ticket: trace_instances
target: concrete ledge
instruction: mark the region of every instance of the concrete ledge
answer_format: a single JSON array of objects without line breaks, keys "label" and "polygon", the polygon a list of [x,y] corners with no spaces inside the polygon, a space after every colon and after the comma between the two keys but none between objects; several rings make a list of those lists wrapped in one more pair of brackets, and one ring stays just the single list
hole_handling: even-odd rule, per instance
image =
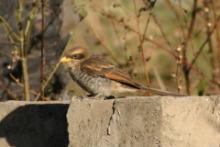
[{"label": "concrete ledge", "polygon": [[95,147],[172,147],[220,147],[220,101],[219,97],[184,97],[180,98],[166,97],[151,97],[147,98],[142,97],[134,98],[130,98],[113,100],[91,100],[87,99],[81,100],[73,100],[67,113],[69,134],[70,146],[75,147],[84,147],[88,146]]},{"label": "concrete ledge", "polygon": [[166,97],[133,97],[129,98],[111,100],[73,99],[69,107],[69,102],[20,102],[12,101],[0,103],[0,147],[7,147],[11,146],[20,147],[109,147],[195,147],[220,147],[220,97],[184,97],[180,98]]}]

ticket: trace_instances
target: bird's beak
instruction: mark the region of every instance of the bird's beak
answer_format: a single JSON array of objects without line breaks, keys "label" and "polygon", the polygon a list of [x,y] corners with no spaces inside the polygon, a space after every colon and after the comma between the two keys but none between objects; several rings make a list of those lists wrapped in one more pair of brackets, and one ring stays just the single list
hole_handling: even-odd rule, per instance
[{"label": "bird's beak", "polygon": [[63,57],[62,57],[60,61],[62,63],[66,63],[71,61],[71,58]]}]

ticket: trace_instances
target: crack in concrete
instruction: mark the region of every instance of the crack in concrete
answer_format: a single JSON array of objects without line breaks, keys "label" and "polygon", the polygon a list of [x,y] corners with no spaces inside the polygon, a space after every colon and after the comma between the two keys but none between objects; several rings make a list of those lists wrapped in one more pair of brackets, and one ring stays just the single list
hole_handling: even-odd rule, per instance
[{"label": "crack in concrete", "polygon": [[[212,114],[214,114],[216,110],[216,109],[220,103],[220,99],[217,97],[215,97],[213,101]],[[212,99],[212,97],[209,98]]]},{"label": "crack in concrete", "polygon": [[114,99],[112,106],[112,113],[109,120],[107,130],[107,135],[110,135],[111,134],[110,127],[111,123],[113,119],[113,114],[114,116],[116,109],[116,105],[115,107],[116,103],[116,100]]}]

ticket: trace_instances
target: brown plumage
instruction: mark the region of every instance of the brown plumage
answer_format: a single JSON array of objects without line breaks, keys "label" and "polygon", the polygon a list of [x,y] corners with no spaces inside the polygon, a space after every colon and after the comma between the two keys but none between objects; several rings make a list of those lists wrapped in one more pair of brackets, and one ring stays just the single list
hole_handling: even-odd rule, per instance
[{"label": "brown plumage", "polygon": [[88,92],[93,95],[104,96],[104,97],[113,96],[117,96],[132,95],[140,93],[140,91],[145,92],[148,90],[157,94],[162,95],[180,95],[166,91],[163,91],[156,89],[144,86],[133,80],[128,73],[118,68],[114,65],[101,56],[89,56],[88,50],[84,48],[78,47],[65,51],[63,58],[62,57],[61,62],[65,64],[68,68],[70,74],[73,80],[79,84],[82,88]]}]

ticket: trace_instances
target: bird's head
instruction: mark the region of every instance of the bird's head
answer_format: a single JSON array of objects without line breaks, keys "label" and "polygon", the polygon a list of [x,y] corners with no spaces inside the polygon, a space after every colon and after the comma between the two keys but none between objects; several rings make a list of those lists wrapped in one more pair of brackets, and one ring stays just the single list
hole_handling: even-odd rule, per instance
[{"label": "bird's head", "polygon": [[80,63],[84,61],[84,60],[88,58],[89,54],[87,49],[82,47],[74,47],[76,48],[69,49],[64,52],[63,57],[62,57],[60,62],[65,64],[66,65],[70,67],[75,67],[79,65],[80,65]]}]

